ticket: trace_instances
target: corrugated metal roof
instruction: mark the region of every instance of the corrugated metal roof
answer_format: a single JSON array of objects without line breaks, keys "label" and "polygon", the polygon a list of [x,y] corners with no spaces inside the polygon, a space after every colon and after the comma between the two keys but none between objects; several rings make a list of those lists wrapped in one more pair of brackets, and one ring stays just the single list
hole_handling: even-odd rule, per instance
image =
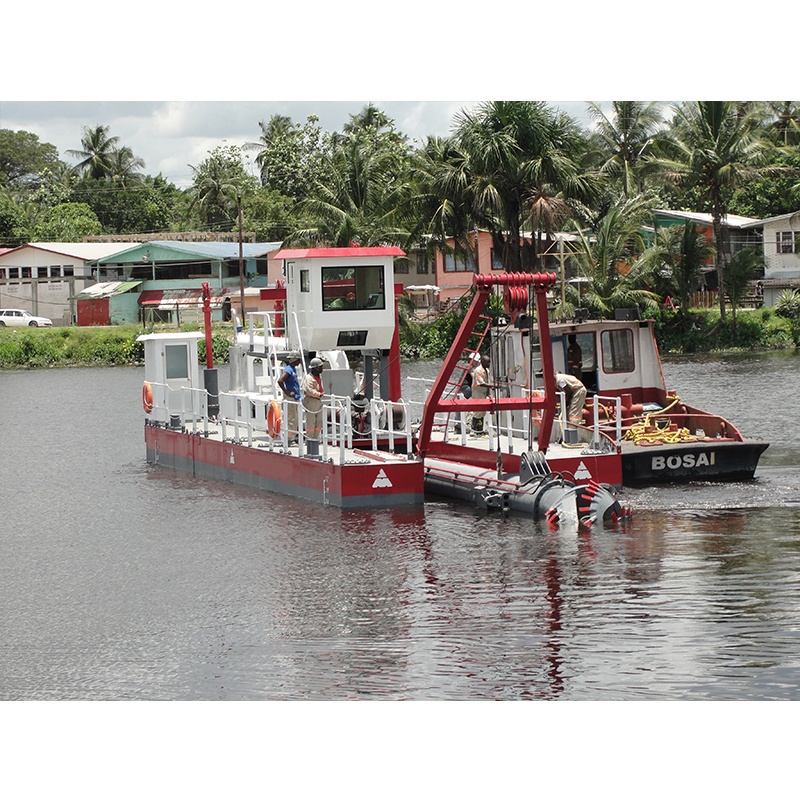
[{"label": "corrugated metal roof", "polygon": [[[143,256],[149,251],[159,250],[172,252],[182,258],[188,258],[198,260],[233,260],[239,257],[239,242],[179,242],[168,240],[156,240],[148,242],[124,246],[124,253],[121,249],[108,256],[99,256],[95,259],[100,263],[125,263],[129,261],[141,261]],[[263,243],[242,243],[242,254],[244,258],[255,258],[267,255],[280,248],[281,242]]]},{"label": "corrugated metal roof", "polygon": [[126,292],[140,285],[142,281],[117,281],[94,284],[85,288],[78,293],[78,298],[83,299],[88,297],[93,298],[97,298],[109,296]]},{"label": "corrugated metal roof", "polygon": [[[713,216],[707,213],[665,210],[667,209],[655,209],[652,213],[679,219],[684,219],[709,225],[713,224]],[[729,214],[723,217],[722,222],[729,227],[733,228],[750,227],[757,226],[762,220]]]},{"label": "corrugated metal roof", "polygon": [[27,248],[32,248],[80,259],[85,261],[94,260],[112,255],[131,248],[134,243],[82,243],[60,242],[32,242],[15,249],[20,250]]},{"label": "corrugated metal roof", "polygon": [[[141,292],[139,302],[141,306],[155,307],[161,310],[167,310],[187,307],[202,306],[202,289],[169,289],[167,290],[146,290]],[[210,302],[212,308],[219,308],[229,296],[229,289],[210,289]]]}]

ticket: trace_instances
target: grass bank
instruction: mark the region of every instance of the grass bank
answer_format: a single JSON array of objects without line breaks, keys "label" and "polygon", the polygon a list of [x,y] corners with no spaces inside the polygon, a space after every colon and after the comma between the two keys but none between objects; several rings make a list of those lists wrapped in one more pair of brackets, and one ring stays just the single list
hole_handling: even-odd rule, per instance
[{"label": "grass bank", "polygon": [[[0,369],[42,368],[46,367],[135,365],[143,363],[144,353],[143,344],[136,339],[145,332],[139,325],[94,327],[18,328],[0,328]],[[231,335],[231,325],[212,329],[212,350],[215,363],[226,363],[228,359],[228,346]],[[200,359],[205,362],[205,339],[199,341]]]}]

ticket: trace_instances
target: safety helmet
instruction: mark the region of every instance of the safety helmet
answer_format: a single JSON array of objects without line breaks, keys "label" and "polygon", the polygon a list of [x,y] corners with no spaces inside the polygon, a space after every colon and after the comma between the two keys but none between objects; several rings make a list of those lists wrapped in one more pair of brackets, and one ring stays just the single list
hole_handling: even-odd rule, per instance
[{"label": "safety helmet", "polygon": [[324,366],[324,362],[320,358],[314,357],[310,362],[309,367],[310,369],[321,368]]}]

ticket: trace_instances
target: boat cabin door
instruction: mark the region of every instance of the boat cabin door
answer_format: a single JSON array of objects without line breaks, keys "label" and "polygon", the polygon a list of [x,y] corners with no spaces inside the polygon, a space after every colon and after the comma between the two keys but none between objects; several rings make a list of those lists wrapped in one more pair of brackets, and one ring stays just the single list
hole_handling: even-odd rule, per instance
[{"label": "boat cabin door", "polygon": [[[589,395],[595,395],[598,391],[597,361],[596,350],[596,341],[594,332],[567,333],[566,337],[559,337],[561,342],[563,363],[567,372],[580,379],[585,386]],[[554,362],[558,365],[560,359],[556,357]]]}]

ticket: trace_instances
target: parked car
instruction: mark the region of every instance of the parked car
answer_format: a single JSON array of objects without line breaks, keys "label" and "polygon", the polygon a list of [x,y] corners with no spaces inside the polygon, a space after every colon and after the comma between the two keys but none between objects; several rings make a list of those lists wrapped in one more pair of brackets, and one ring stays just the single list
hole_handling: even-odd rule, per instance
[{"label": "parked car", "polygon": [[31,315],[27,310],[13,309],[0,309],[0,327],[7,326],[22,326],[45,327],[52,326],[52,321],[48,318]]}]

